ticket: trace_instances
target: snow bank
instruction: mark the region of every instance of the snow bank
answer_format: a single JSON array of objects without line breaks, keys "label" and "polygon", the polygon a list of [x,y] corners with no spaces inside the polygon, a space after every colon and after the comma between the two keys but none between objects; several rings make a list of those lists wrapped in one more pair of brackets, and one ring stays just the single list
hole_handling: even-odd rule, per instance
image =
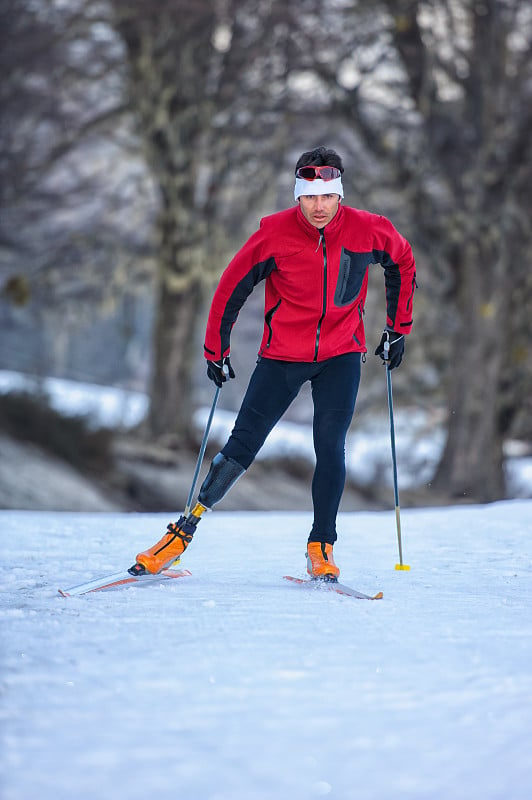
[{"label": "snow bank", "polygon": [[[148,412],[149,398],[142,393],[55,378],[37,379],[14,372],[0,370],[0,393],[15,391],[43,391],[48,397],[52,407],[65,414],[86,416],[94,425],[127,429],[140,423]],[[414,489],[422,486],[431,480],[443,449],[446,435],[441,421],[422,409],[395,409],[394,417],[400,489]],[[393,482],[390,452],[389,419],[387,415],[376,414],[361,420],[356,419],[348,438],[346,450],[346,462],[349,475],[361,486],[370,485],[376,480],[390,486]],[[314,462],[314,454],[310,426],[281,420],[268,438],[258,458],[298,457]],[[506,462],[509,496],[517,498],[532,498],[532,458],[508,457]],[[213,421],[210,438],[222,446],[230,434],[236,414],[218,408]],[[203,433],[210,409],[200,407],[193,418],[200,438]]]}]

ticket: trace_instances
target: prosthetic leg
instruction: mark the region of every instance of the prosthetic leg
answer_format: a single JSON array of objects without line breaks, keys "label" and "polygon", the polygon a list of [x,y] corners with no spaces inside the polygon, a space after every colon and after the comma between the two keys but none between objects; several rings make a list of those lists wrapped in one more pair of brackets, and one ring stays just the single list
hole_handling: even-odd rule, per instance
[{"label": "prosthetic leg", "polygon": [[150,548],[136,555],[136,563],[128,570],[132,574],[137,575],[146,572],[157,573],[174,562],[179,558],[191,542],[201,517],[206,511],[210,510],[223,498],[245,470],[242,466],[232,459],[228,458],[220,452],[214,457],[209,471],[200,489],[197,502],[189,513],[182,515],[177,522],[168,524],[167,531],[159,541]]}]

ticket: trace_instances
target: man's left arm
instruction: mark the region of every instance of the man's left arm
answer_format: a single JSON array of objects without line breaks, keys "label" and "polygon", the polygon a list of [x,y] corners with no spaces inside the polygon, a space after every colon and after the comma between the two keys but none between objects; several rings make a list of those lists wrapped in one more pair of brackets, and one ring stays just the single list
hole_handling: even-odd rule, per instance
[{"label": "man's left arm", "polygon": [[388,341],[390,345],[390,368],[398,367],[401,362],[404,350],[404,336],[410,333],[413,323],[413,297],[417,286],[415,261],[410,243],[394,228],[391,222],[384,217],[380,217],[377,233],[377,245],[374,249],[374,257],[382,266],[384,270],[386,298],[386,323],[385,330],[375,354],[384,358],[384,341]]},{"label": "man's left arm", "polygon": [[387,312],[386,325],[389,329],[406,334],[410,333],[413,323],[413,299],[416,286],[416,267],[412,249],[409,243],[393,226],[386,218],[381,217],[378,233],[378,244],[383,246],[374,250],[375,257],[381,264],[384,269],[386,296],[386,306]]}]

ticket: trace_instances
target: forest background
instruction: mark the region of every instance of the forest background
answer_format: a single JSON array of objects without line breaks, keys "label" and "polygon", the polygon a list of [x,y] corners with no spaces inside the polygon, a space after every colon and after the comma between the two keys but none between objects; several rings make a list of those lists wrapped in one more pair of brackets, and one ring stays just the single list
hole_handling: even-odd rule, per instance
[{"label": "forest background", "polygon": [[[184,503],[198,445],[194,413],[213,399],[203,364],[202,338],[206,312],[216,282],[231,256],[256,227],[261,216],[292,205],[293,166],[301,152],[323,143],[344,156],[346,203],[387,215],[413,245],[419,272],[414,323],[403,366],[393,374],[396,408],[424,410],[429,425],[443,425],[447,439],[433,478],[406,499],[408,503],[487,502],[508,496],[505,462],[509,454],[532,455],[532,170],[532,9],[526,0],[370,0],[101,0],[3,0],[0,17],[0,368],[34,376],[37,393],[0,397],[0,448],[5,474],[14,473],[26,496],[0,489],[0,506],[32,508],[30,462],[52,452],[89,480],[118,508],[160,510]],[[135,430],[94,431],[82,421],[60,418],[39,389],[47,375],[148,393],[147,417]],[[355,426],[386,400],[382,368],[372,354],[385,320],[381,269],[373,267],[366,317],[369,352]],[[232,356],[238,379],[222,391],[221,408],[237,409],[255,358],[261,331],[261,291],[257,290],[241,315],[233,336]],[[273,507],[265,471],[259,466],[239,507]],[[276,464],[277,479],[308,482],[309,465]],[[312,409],[305,393],[291,411],[293,420],[308,422]],[[358,493],[360,502],[385,503],[378,486]],[[49,489],[51,508],[61,504],[58,485]]]}]

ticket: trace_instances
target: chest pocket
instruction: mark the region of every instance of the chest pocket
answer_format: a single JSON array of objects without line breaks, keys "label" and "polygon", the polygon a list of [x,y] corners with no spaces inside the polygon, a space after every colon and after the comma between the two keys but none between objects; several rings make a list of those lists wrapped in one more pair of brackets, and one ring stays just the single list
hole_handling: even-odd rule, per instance
[{"label": "chest pocket", "polygon": [[335,292],[334,301],[335,305],[340,307],[352,303],[357,297],[361,289],[362,285],[369,263],[371,263],[371,254],[367,253],[358,253],[342,248],[340,260],[340,266],[337,284]]}]

